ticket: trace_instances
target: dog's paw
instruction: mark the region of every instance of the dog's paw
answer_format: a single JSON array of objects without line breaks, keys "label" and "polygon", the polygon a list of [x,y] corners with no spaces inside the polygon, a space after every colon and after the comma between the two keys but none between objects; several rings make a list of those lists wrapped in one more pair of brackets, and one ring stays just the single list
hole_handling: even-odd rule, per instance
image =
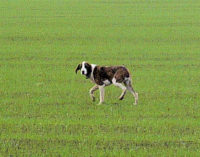
[{"label": "dog's paw", "polygon": [[96,105],[99,106],[105,104],[105,102],[100,102]]},{"label": "dog's paw", "polygon": [[123,100],[124,98],[124,96],[120,97],[119,96],[119,100]]},{"label": "dog's paw", "polygon": [[123,100],[125,98],[123,97],[119,97],[119,100]]},{"label": "dog's paw", "polygon": [[92,101],[95,102],[96,98],[95,100],[95,97],[92,97]]},{"label": "dog's paw", "polygon": [[95,97],[92,95],[90,95],[91,100],[94,102],[95,102]]}]

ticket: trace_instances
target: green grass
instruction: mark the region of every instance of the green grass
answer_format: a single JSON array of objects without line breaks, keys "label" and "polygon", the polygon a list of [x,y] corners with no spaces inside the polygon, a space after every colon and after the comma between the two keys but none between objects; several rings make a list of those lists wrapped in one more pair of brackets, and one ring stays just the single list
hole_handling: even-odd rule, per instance
[{"label": "green grass", "polygon": [[[168,156],[198,156],[200,152],[200,109],[199,105],[200,91],[199,81],[200,75],[200,2],[193,0],[189,1],[183,0],[154,0],[148,1],[138,0],[16,0],[0,0],[0,156],[103,156]],[[135,89],[139,94],[139,102],[137,106],[132,105],[134,100],[131,94],[127,94],[122,102],[116,98],[121,94],[121,90],[112,86],[106,88],[105,105],[96,106],[99,100],[99,92],[94,93],[98,100],[94,103],[91,101],[88,93],[93,84],[80,75],[75,75],[75,67],[84,60],[101,65],[125,65],[131,72]]]}]

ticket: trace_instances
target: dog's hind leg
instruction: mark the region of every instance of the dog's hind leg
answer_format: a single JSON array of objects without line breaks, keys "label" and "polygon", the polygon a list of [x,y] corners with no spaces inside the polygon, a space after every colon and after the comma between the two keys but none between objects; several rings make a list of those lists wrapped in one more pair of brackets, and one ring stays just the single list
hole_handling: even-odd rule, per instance
[{"label": "dog's hind leg", "polygon": [[130,79],[126,81],[125,84],[125,85],[130,92],[131,92],[131,95],[132,93],[135,99],[135,106],[138,102],[138,93],[134,91],[133,86],[132,88],[131,80]]},{"label": "dog's hind leg", "polygon": [[93,102],[94,100],[95,102],[94,92],[99,89],[98,85],[96,85],[92,87],[89,92],[90,96]]},{"label": "dog's hind leg", "polygon": [[119,98],[119,100],[123,100],[124,97],[126,93],[127,89],[122,83],[120,83],[116,82],[116,81],[115,77],[112,81],[113,85],[114,85],[122,89],[122,93]]},{"label": "dog's hind leg", "polygon": [[119,100],[123,100],[126,93],[127,89],[121,89],[123,90],[121,96],[120,94]]}]

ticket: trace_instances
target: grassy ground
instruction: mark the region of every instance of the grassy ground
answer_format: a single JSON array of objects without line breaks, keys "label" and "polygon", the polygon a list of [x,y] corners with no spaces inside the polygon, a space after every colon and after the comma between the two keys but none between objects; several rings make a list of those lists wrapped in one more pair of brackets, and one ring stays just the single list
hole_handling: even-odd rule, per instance
[{"label": "grassy ground", "polygon": [[[200,2],[194,0],[190,1],[182,0],[153,0],[149,1],[139,0],[29,0],[17,0],[13,1],[1,0],[0,5],[0,156],[103,156],[198,156],[200,152],[200,109],[199,105],[200,91],[199,81],[200,75]],[[116,98],[121,94],[121,90],[111,86],[106,88],[105,105],[97,106],[98,100],[94,103],[90,100],[88,92],[93,84],[80,75],[76,75],[74,71],[77,65],[84,60],[101,65],[117,65],[124,64],[129,68],[132,74],[135,89],[139,94],[139,103],[136,107],[132,105],[134,101],[130,93],[126,95],[125,100],[120,101]],[[99,91],[94,94],[99,98]]]}]

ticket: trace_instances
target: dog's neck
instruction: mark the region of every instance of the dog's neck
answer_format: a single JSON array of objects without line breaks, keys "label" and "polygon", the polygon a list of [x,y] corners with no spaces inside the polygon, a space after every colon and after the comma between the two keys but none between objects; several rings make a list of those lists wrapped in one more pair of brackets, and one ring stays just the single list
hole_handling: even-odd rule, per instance
[{"label": "dog's neck", "polygon": [[90,78],[92,81],[93,83],[94,81],[94,77],[93,73],[96,66],[95,64],[91,64],[92,69],[91,73]]}]

